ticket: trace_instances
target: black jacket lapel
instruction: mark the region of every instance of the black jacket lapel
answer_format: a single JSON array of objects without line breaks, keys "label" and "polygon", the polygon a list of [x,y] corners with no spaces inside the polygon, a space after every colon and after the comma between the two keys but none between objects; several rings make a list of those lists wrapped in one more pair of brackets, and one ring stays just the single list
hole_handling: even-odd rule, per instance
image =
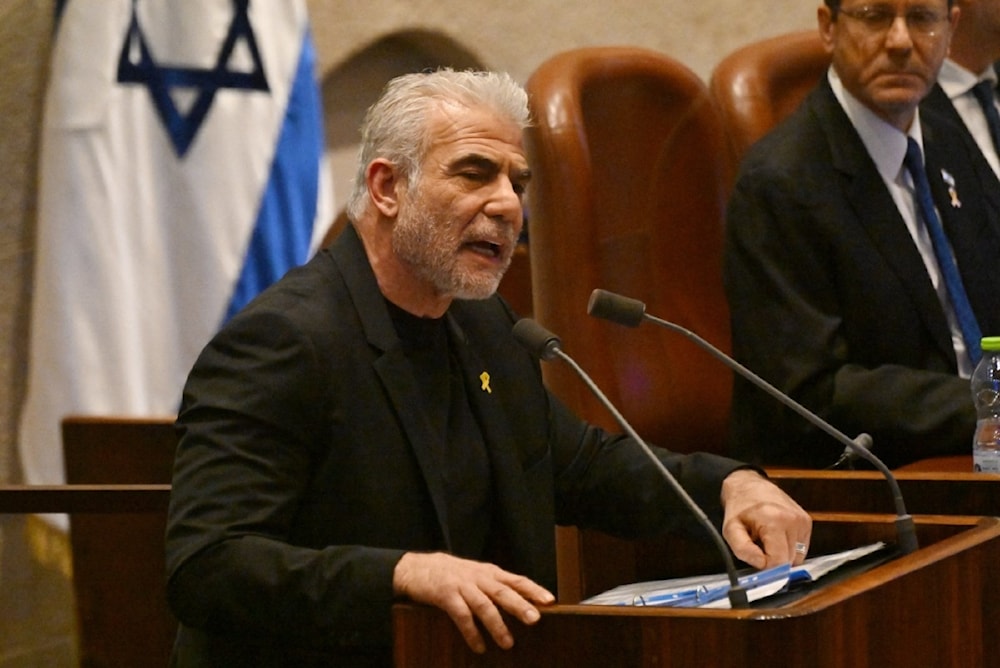
[{"label": "black jacket lapel", "polygon": [[425,411],[413,409],[421,403],[421,394],[410,364],[406,359],[374,275],[369,265],[360,239],[352,226],[347,226],[331,249],[335,260],[340,267],[369,344],[382,353],[372,365],[387,394],[393,410],[398,417],[420,467],[439,522],[446,549],[450,549],[450,536],[440,450],[434,446],[441,438],[434,429]]},{"label": "black jacket lapel", "polygon": [[835,168],[845,179],[845,194],[861,225],[865,229],[887,264],[898,277],[904,290],[910,297],[925,327],[942,353],[947,356],[954,357],[947,323],[921,257],[905,224],[874,163],[853,126],[834,95],[832,89],[825,83],[813,107],[824,128]]}]

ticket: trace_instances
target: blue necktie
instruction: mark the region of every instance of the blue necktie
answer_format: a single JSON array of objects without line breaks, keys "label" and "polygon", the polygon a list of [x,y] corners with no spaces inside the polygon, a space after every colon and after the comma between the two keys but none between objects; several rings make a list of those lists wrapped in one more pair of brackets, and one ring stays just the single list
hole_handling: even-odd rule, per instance
[{"label": "blue necktie", "polygon": [[982,108],[987,121],[994,146],[997,152],[998,157],[1000,157],[1000,113],[997,109],[994,90],[995,83],[989,80],[983,80],[978,83],[971,89],[973,94],[977,99]]},{"label": "blue necktie", "polygon": [[921,148],[913,138],[909,138],[904,163],[910,173],[916,188],[917,201],[921,215],[931,238],[936,258],[943,277],[959,324],[969,357],[974,368],[981,356],[981,332],[965,291],[949,242],[946,236],[937,213],[924,167]]}]

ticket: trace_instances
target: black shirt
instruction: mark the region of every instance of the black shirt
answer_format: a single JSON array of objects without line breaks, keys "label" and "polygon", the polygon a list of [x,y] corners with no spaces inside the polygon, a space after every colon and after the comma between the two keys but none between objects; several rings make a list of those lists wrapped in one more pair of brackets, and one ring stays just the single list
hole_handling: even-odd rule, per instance
[{"label": "black shirt", "polygon": [[452,348],[454,344],[445,318],[419,318],[387,301],[394,325],[423,396],[422,407],[439,439],[435,446],[445,483],[451,552],[458,556],[482,560],[485,556],[492,522],[492,486],[489,462],[481,430],[470,407],[461,367]]}]

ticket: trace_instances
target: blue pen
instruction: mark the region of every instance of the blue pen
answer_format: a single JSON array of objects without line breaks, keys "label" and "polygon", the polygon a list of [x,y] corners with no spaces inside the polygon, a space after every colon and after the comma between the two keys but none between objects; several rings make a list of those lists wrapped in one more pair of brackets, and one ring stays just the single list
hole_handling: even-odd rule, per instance
[{"label": "blue pen", "polygon": [[700,592],[707,589],[703,586],[696,589],[692,589],[660,594],[648,595],[638,595],[634,597],[632,605],[637,606],[669,606],[673,607],[682,606],[689,601],[696,600]]},{"label": "blue pen", "polygon": [[[787,579],[791,569],[791,564],[785,564],[752,573],[738,578],[739,583],[749,592],[758,587],[764,586],[779,580]],[[725,584],[698,592],[697,596],[691,601],[687,601],[677,604],[677,607],[695,607],[702,606],[723,598],[727,595],[731,585],[727,581]]]}]

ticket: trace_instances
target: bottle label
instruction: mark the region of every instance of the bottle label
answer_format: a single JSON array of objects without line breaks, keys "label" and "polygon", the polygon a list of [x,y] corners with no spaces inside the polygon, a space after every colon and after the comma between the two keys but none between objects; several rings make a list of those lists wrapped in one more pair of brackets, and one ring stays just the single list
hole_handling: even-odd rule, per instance
[{"label": "bottle label", "polygon": [[994,449],[985,449],[975,448],[973,454],[974,472],[995,473],[1000,473],[1000,450]]}]

